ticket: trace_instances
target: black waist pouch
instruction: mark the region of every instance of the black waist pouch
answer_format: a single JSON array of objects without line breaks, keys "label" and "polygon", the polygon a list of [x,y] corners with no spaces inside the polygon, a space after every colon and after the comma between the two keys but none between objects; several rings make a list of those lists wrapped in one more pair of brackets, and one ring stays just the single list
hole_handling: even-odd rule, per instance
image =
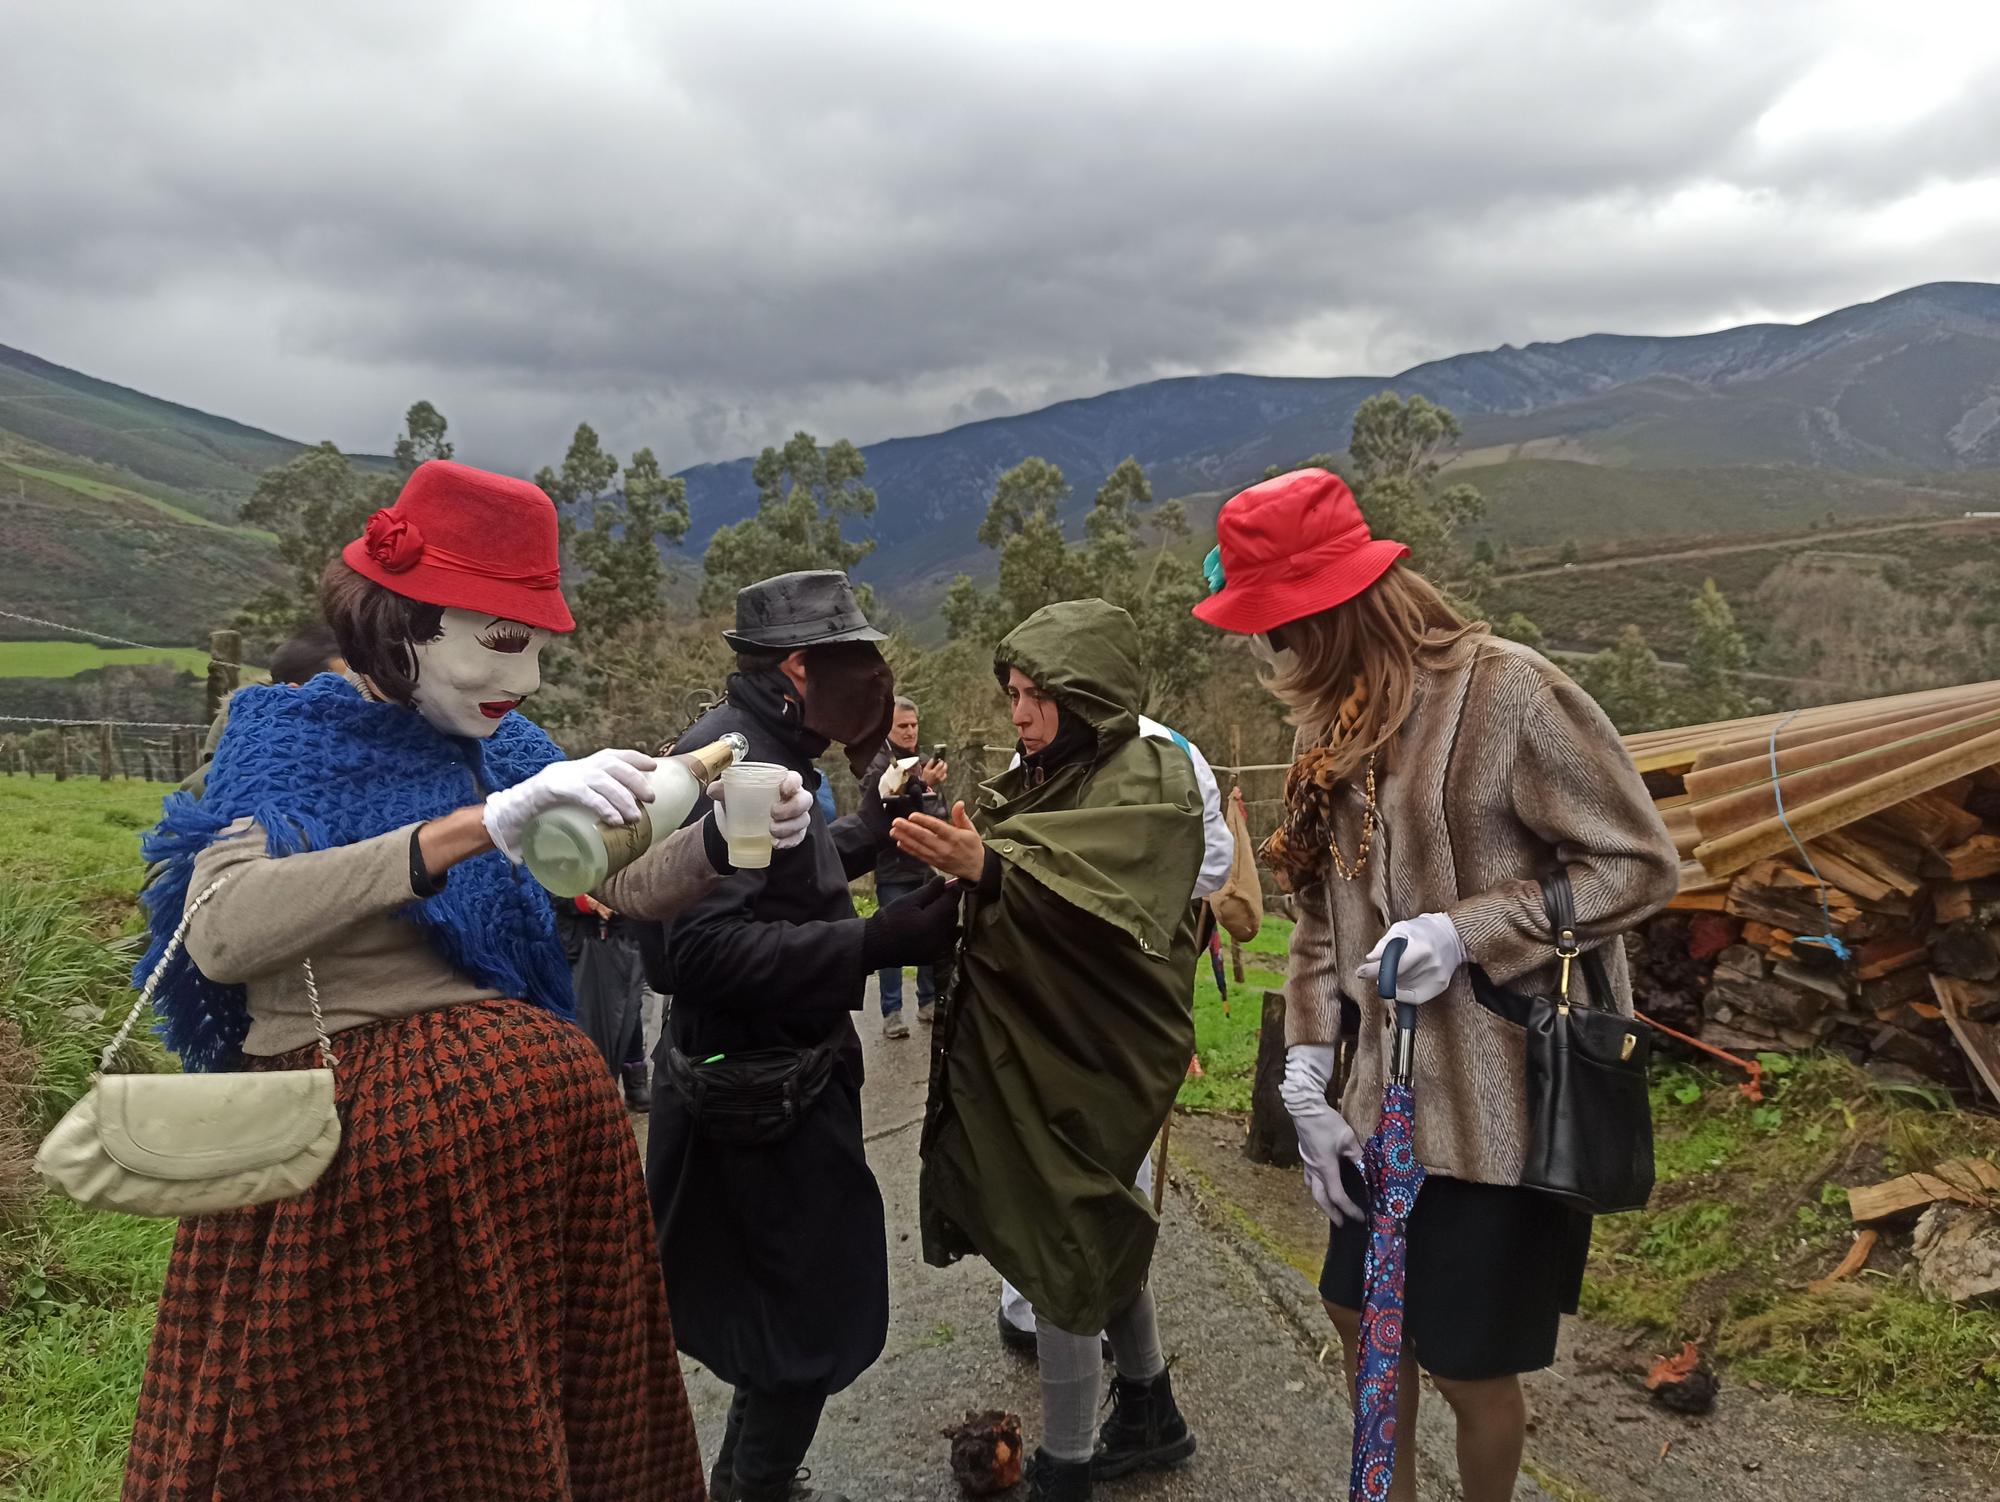
[{"label": "black waist pouch", "polygon": [[790,1136],[818,1100],[830,1078],[837,1055],[846,1040],[845,1018],[830,1038],[813,1048],[772,1048],[725,1055],[698,1062],[689,1060],[677,1047],[669,1045],[662,1060],[666,1081],[686,1106],[699,1134],[713,1141],[741,1145],[770,1144]]}]

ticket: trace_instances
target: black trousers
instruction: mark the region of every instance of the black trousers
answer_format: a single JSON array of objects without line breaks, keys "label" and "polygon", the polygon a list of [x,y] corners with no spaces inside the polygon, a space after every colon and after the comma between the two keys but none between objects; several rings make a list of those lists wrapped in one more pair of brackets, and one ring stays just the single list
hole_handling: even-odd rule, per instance
[{"label": "black trousers", "polygon": [[767,1393],[740,1387],[735,1389],[714,1467],[714,1479],[732,1479],[742,1502],[762,1502],[785,1497],[814,1439],[825,1401],[824,1394],[795,1392]]}]

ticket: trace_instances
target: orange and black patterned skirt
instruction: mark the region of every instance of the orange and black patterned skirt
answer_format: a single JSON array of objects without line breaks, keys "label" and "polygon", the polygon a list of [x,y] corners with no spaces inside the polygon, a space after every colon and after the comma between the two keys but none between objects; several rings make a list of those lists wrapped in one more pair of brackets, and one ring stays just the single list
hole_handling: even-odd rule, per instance
[{"label": "orange and black patterned skirt", "polygon": [[[183,1221],[175,1245],[138,1412],[123,1497],[153,1502],[234,1499],[472,1499],[489,1502],[699,1502],[704,1485],[631,1129],[598,1053],[575,1026],[516,1001],[455,1006],[338,1035],[336,1080],[344,1135],[339,1155],[313,1189],[291,1201]],[[313,1049],[264,1066],[308,1067]]]}]

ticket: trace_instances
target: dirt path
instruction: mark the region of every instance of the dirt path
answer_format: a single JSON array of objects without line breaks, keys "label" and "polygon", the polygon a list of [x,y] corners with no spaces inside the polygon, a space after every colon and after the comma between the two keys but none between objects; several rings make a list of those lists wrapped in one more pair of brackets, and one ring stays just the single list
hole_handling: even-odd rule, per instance
[{"label": "dirt path", "polygon": [[1730,543],[1706,544],[1702,546],[1562,564],[1545,565],[1493,575],[1494,584],[1575,573],[1606,571],[1659,563],[1783,549],[1789,546],[1805,547],[1840,541],[1967,524],[1968,518],[1959,515],[1904,522]]},{"label": "dirt path", "polygon": [[[1344,1496],[1351,1417],[1315,1284],[1326,1229],[1293,1171],[1255,1167],[1241,1156],[1242,1125],[1231,1117],[1176,1116],[1171,1188],[1153,1280],[1178,1391],[1202,1444],[1189,1467],[1100,1488],[1104,1502],[1275,1502]],[[1637,1384],[1654,1351],[1622,1333],[1567,1320],[1557,1367],[1528,1380],[1533,1426],[1516,1502],[1820,1502],[1824,1499],[1975,1502],[2000,1498],[2000,1467],[1990,1446],[1959,1445],[1852,1424],[1837,1404],[1757,1392],[1728,1378],[1713,1416],[1687,1420],[1654,1407]],[[927,1060],[925,1031],[901,1043],[882,1040],[872,1009],[860,1018],[868,1066],[863,1125],[890,1229],[891,1328],[884,1357],[830,1405],[808,1463],[819,1480],[862,1502],[957,1502],[941,1431],[972,1407],[1002,1406],[1022,1416],[1032,1445],[1040,1414],[1032,1360],[1002,1350],[994,1329],[998,1279],[977,1260],[940,1271],[923,1265],[915,1239],[917,1147]],[[1421,1407],[1416,1440],[1424,1502],[1456,1500],[1451,1419],[1433,1391]],[[688,1382],[705,1448],[715,1445],[728,1391],[691,1361]]]}]

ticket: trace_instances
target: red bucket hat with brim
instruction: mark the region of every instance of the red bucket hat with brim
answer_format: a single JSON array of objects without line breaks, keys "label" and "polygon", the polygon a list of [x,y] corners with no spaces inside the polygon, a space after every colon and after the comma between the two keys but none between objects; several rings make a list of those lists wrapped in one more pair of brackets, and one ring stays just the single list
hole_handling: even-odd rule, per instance
[{"label": "red bucket hat with brim", "polygon": [[1374,539],[1346,482],[1326,470],[1302,469],[1272,478],[1237,494],[1223,506],[1216,521],[1222,580],[1219,590],[1192,608],[1198,618],[1221,629],[1242,634],[1262,633],[1337,606],[1362,594],[1410,552],[1400,541]]},{"label": "red bucket hat with brim", "polygon": [[344,547],[341,557],[358,573],[397,594],[431,605],[474,611],[563,634],[576,624],[560,589],[558,522],[555,505],[539,487],[525,481],[441,459],[422,463],[407,480],[393,507],[378,510],[369,520],[363,536]]}]

